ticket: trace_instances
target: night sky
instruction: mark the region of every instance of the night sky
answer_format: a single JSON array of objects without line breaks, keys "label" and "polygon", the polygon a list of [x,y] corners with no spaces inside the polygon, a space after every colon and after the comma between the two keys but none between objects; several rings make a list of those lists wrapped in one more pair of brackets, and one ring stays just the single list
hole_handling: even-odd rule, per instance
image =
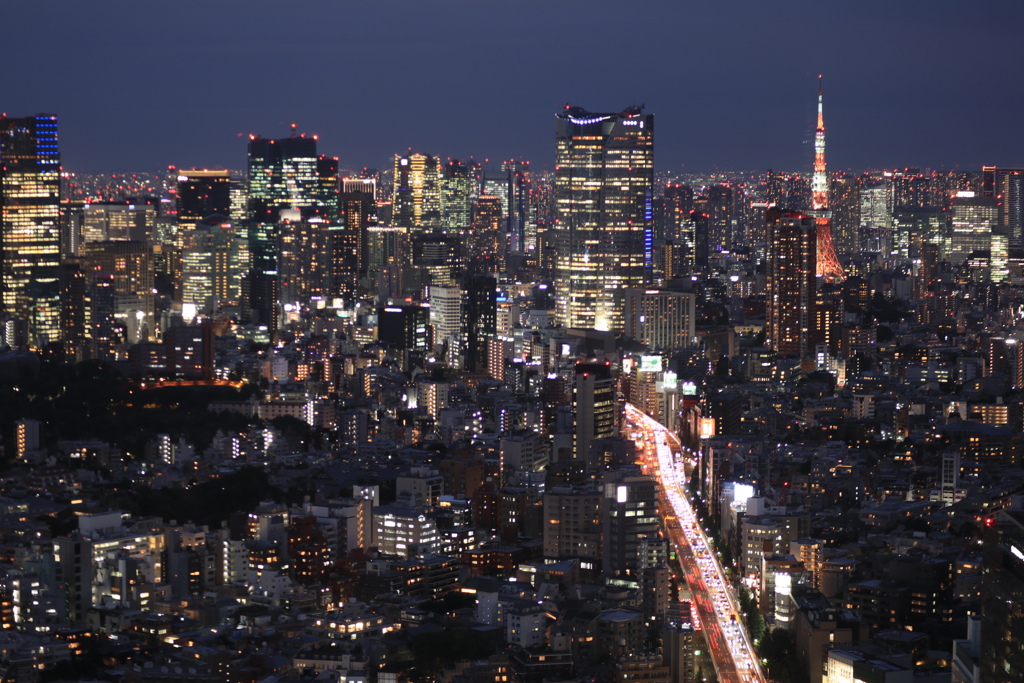
[{"label": "night sky", "polygon": [[741,1],[547,0],[543,1],[283,0],[4,0],[0,9],[0,110],[17,117],[44,111],[60,115],[62,163],[68,170],[88,172],[154,171],[167,166],[244,168],[246,134],[286,137],[289,122],[320,136],[320,152],[339,156],[342,168],[384,167],[393,154],[407,149],[445,156],[496,160],[518,156],[546,169],[554,163],[554,114],[568,102],[595,111],[616,111],[642,102],[656,118],[656,167],[668,171],[783,169],[809,171],[818,74],[824,73],[829,168],[917,166],[977,170],[983,164],[1024,165],[1024,60],[1019,43],[1024,10],[1022,1],[883,0]]}]

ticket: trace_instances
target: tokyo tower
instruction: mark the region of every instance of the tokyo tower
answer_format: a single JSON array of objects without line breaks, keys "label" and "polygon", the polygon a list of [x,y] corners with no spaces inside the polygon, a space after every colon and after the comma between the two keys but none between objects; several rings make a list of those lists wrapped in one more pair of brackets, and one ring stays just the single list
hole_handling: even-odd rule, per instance
[{"label": "tokyo tower", "polygon": [[827,282],[841,282],[846,279],[846,275],[836,253],[831,233],[831,212],[829,208],[829,196],[825,157],[825,129],[823,119],[823,103],[821,77],[819,75],[818,114],[814,145],[815,152],[812,185],[812,214],[816,217],[817,240],[817,276],[823,278]]}]

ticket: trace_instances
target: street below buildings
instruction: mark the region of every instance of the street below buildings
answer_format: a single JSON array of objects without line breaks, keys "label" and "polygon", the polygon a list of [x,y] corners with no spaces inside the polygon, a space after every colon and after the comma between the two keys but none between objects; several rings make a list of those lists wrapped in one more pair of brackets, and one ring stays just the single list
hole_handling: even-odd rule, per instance
[{"label": "street below buildings", "polygon": [[625,427],[642,449],[640,455],[645,473],[656,478],[659,485],[659,502],[669,541],[676,554],[692,597],[719,681],[723,683],[766,683],[766,678],[746,629],[735,598],[716,555],[701,526],[687,495],[681,444],[675,435],[659,423],[626,403]]}]

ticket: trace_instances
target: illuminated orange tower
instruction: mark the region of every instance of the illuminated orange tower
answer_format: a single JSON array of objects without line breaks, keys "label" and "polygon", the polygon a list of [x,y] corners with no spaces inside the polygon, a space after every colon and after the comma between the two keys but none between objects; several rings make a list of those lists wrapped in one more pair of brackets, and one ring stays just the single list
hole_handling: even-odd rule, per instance
[{"label": "illuminated orange tower", "polygon": [[812,182],[812,214],[816,217],[817,231],[817,276],[823,278],[827,282],[841,282],[846,279],[846,275],[836,253],[831,232],[831,212],[829,208],[828,178],[826,173],[825,150],[825,129],[823,119],[823,103],[821,78],[819,74],[818,115],[814,146],[815,150],[814,167]]}]

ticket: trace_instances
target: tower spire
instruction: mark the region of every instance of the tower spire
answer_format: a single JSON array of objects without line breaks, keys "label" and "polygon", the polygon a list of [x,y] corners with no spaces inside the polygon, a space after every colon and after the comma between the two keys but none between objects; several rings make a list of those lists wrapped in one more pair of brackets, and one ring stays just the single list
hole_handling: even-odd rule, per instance
[{"label": "tower spire", "polygon": [[814,145],[815,150],[812,183],[812,208],[817,224],[817,275],[824,278],[827,282],[845,281],[846,275],[835,251],[831,230],[831,213],[829,209],[829,197],[825,155],[825,129],[823,117],[823,99],[822,76],[819,74],[818,114]]},{"label": "tower spire", "polygon": [[826,172],[825,151],[825,128],[823,118],[823,100],[822,77],[819,74],[819,83],[817,121],[814,144],[815,155],[814,160],[814,171],[812,181],[812,210],[824,210],[828,208],[828,185]]}]

